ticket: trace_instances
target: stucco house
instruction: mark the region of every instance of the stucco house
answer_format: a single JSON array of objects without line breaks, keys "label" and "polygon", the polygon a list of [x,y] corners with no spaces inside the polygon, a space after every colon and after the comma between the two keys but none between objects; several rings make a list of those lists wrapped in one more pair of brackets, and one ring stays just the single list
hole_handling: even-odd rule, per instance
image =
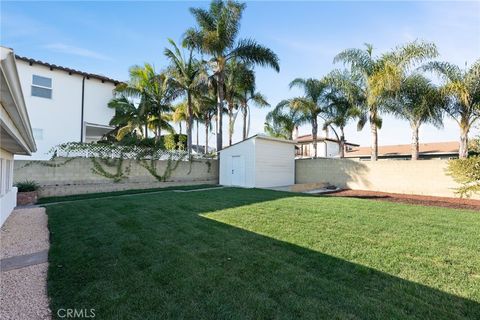
[{"label": "stucco house", "polygon": [[0,57],[1,61],[0,66],[0,102],[1,106],[0,123],[0,227],[16,205],[17,188],[13,187],[13,161],[14,155],[23,155],[27,156],[36,151],[36,147],[24,98],[18,74],[18,67],[13,50],[5,47],[0,47]]},{"label": "stucco house", "polygon": [[[339,140],[326,137],[317,137],[317,157],[330,158],[340,157],[340,142]],[[294,140],[296,143],[296,149],[295,154],[296,158],[310,158],[314,156],[314,151],[313,138],[311,134],[299,136]],[[345,152],[360,145],[352,143],[349,142],[345,142]]]},{"label": "stucco house", "polygon": [[[32,159],[47,159],[51,157],[48,153],[52,147],[65,142],[90,142],[99,140],[105,133],[112,129],[108,124],[113,116],[115,111],[106,106],[113,96],[113,90],[119,81],[100,75],[85,72],[17,55],[16,58],[19,77],[37,146],[37,152],[32,155]],[[25,159],[20,156],[15,158]]]}]

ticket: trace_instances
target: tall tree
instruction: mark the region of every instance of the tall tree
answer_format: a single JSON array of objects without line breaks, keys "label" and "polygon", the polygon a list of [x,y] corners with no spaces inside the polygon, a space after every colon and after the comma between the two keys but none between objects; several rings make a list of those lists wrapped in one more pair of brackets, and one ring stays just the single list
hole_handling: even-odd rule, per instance
[{"label": "tall tree", "polygon": [[113,98],[108,104],[109,108],[115,109],[115,113],[110,121],[109,125],[115,126],[114,132],[116,140],[121,140],[128,134],[134,133],[138,134],[143,132],[142,128],[144,125],[145,121],[140,112],[139,108],[127,97],[125,95],[117,94],[117,97]]},{"label": "tall tree", "polygon": [[460,130],[460,139],[459,158],[466,158],[468,155],[468,137],[470,130],[474,124],[480,117],[480,58],[471,67],[464,70],[453,64],[446,62],[431,62],[422,69],[427,70],[432,70],[442,77],[443,83],[440,89],[441,93],[448,99],[445,109],[446,113],[458,123]]},{"label": "tall tree", "polygon": [[209,143],[209,132],[212,126],[211,125],[212,121],[215,116],[216,112],[216,95],[212,89],[207,89],[199,97],[195,98],[198,103],[199,115],[200,120],[204,124],[205,128],[205,146],[204,153],[208,155]]},{"label": "tall tree", "polygon": [[290,84],[290,88],[296,87],[303,90],[303,96],[294,98],[280,102],[279,106],[287,106],[293,109],[299,110],[310,123],[312,128],[312,137],[314,149],[314,157],[316,158],[318,154],[317,150],[318,118],[321,113],[325,111],[325,96],[327,93],[329,87],[327,81],[310,78],[306,79],[296,78]]},{"label": "tall tree", "polygon": [[234,110],[238,109],[239,89],[240,91],[241,82],[244,77],[243,74],[249,71],[244,63],[241,62],[236,59],[232,59],[226,64],[225,73],[225,84],[224,88],[225,98],[227,104],[228,116],[228,141],[229,145],[232,145],[232,142],[234,130],[234,125],[236,117],[236,113],[234,116]]},{"label": "tall tree", "polygon": [[[349,80],[350,76],[348,72],[341,73],[339,72],[333,72],[325,78],[330,85],[329,91],[326,96],[326,106],[324,114],[325,120],[323,129],[325,130],[332,126],[337,127],[340,131],[340,136],[338,136],[340,153],[340,158],[343,158],[345,154],[345,134],[344,129],[351,120],[359,119],[360,126],[364,115],[359,107],[359,98],[354,86],[343,85],[345,80]],[[334,130],[335,134],[337,135],[336,131]]]},{"label": "tall tree", "polygon": [[444,100],[433,83],[428,79],[422,75],[418,74],[412,74],[404,80],[398,93],[387,105],[394,114],[399,117],[409,121],[412,132],[411,153],[411,160],[418,160],[419,156],[419,129],[422,124],[429,123],[437,127],[442,127]]},{"label": "tall tree", "polygon": [[[168,126],[163,120],[162,113],[171,111],[171,101],[177,97],[175,90],[171,85],[167,77],[164,73],[156,74],[154,67],[150,64],[146,63],[142,66],[134,66],[129,69],[130,77],[129,82],[118,85],[115,91],[122,95],[130,97],[138,101],[138,106],[141,118],[144,119],[144,136],[148,138],[149,124],[156,123],[160,126],[153,128],[158,139],[160,138],[162,126],[168,128]],[[157,122],[152,122],[156,118]]]},{"label": "tall tree", "polygon": [[193,113],[193,95],[199,90],[198,88],[202,85],[202,81],[206,81],[206,77],[202,77],[203,65],[193,57],[193,48],[190,48],[186,58],[173,40],[169,39],[169,41],[173,49],[166,48],[164,53],[170,61],[170,65],[168,71],[171,77],[170,80],[173,86],[182,92],[186,97],[186,106],[187,142],[187,149],[189,158],[191,157],[192,149],[192,131],[194,114]]},{"label": "tall tree", "polygon": [[341,52],[334,58],[334,62],[342,62],[350,66],[351,72],[357,75],[356,79],[356,83],[365,100],[364,108],[368,111],[368,118],[372,135],[371,156],[372,161],[378,160],[378,129],[382,123],[380,115],[383,105],[383,99],[387,96],[392,96],[399,90],[402,80],[411,67],[430,58],[435,58],[438,54],[436,47],[433,43],[414,41],[398,47],[390,51],[379,56],[373,56],[373,46],[370,44],[365,44],[365,49],[348,49]]},{"label": "tall tree", "polygon": [[191,28],[186,31],[184,43],[188,46],[197,48],[203,53],[211,57],[209,62],[218,85],[217,96],[217,126],[216,130],[217,140],[217,150],[221,150],[223,145],[223,106],[225,98],[224,86],[225,82],[225,70],[227,62],[232,59],[236,59],[253,65],[270,66],[279,72],[279,61],[277,55],[271,50],[259,44],[252,39],[245,39],[237,40],[240,28],[240,21],[246,4],[230,0],[225,1],[219,0],[213,0],[210,4],[208,11],[201,8],[191,8],[190,10],[197,22],[199,28]]},{"label": "tall tree", "polygon": [[238,88],[238,100],[240,109],[242,113],[243,119],[243,127],[242,134],[243,140],[247,139],[249,133],[250,125],[250,102],[259,107],[266,107],[270,106],[265,96],[261,92],[257,91],[256,92],[255,74],[252,69],[248,69],[241,74],[240,84]]},{"label": "tall tree", "polygon": [[281,102],[271,111],[267,114],[264,128],[265,132],[271,136],[276,137],[283,138],[288,140],[292,140],[294,132],[297,132],[300,125],[308,121],[300,110],[292,108],[287,104]]}]

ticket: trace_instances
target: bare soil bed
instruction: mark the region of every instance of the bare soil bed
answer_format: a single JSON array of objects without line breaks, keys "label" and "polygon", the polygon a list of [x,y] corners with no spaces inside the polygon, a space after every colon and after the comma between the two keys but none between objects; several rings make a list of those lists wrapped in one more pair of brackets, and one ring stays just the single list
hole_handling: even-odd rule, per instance
[{"label": "bare soil bed", "polygon": [[439,197],[419,195],[399,194],[361,190],[343,190],[327,194],[326,196],[347,197],[384,201],[429,206],[433,206],[450,208],[461,209],[467,209],[480,211],[480,200],[466,199],[443,197]]}]

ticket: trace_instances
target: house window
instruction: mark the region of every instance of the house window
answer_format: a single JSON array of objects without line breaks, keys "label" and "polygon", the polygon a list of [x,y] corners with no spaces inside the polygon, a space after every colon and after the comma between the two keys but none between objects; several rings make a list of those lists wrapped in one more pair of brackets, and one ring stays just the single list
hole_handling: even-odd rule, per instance
[{"label": "house window", "polygon": [[40,76],[36,75],[33,75],[32,80],[32,87],[31,92],[32,96],[34,96],[51,99],[52,97],[52,79],[50,78]]}]

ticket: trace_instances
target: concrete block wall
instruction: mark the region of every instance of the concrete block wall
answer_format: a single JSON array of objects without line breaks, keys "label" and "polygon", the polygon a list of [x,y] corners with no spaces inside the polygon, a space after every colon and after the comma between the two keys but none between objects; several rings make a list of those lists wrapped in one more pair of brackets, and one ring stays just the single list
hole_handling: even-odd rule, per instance
[{"label": "concrete block wall", "polygon": [[[296,160],[296,183],[329,183],[336,186],[356,190],[366,190],[395,193],[450,197],[459,197],[455,194],[456,182],[445,173],[449,160],[421,160],[417,161],[395,160],[386,160],[373,162],[367,161],[358,161],[346,159],[336,159],[321,158],[317,159],[302,159]],[[473,195],[471,199],[480,199],[480,195]]]},{"label": "concrete block wall", "polygon": [[[153,176],[136,160],[124,160],[122,164],[122,170],[130,169],[127,177],[118,182],[93,172],[94,164],[90,158],[78,158],[72,159],[59,158],[49,161],[14,160],[14,182],[33,180],[40,184],[42,188],[39,193],[40,196],[55,196],[87,193],[116,191],[134,189],[155,188],[176,185],[203,184],[218,184],[218,169],[216,160],[196,160],[191,163],[187,161],[181,161],[165,182],[160,182]],[[157,174],[163,175],[168,165],[166,160],[155,161]],[[110,167],[100,161],[102,168],[112,174],[116,174],[116,166]],[[176,164],[173,160],[172,166]]]}]

